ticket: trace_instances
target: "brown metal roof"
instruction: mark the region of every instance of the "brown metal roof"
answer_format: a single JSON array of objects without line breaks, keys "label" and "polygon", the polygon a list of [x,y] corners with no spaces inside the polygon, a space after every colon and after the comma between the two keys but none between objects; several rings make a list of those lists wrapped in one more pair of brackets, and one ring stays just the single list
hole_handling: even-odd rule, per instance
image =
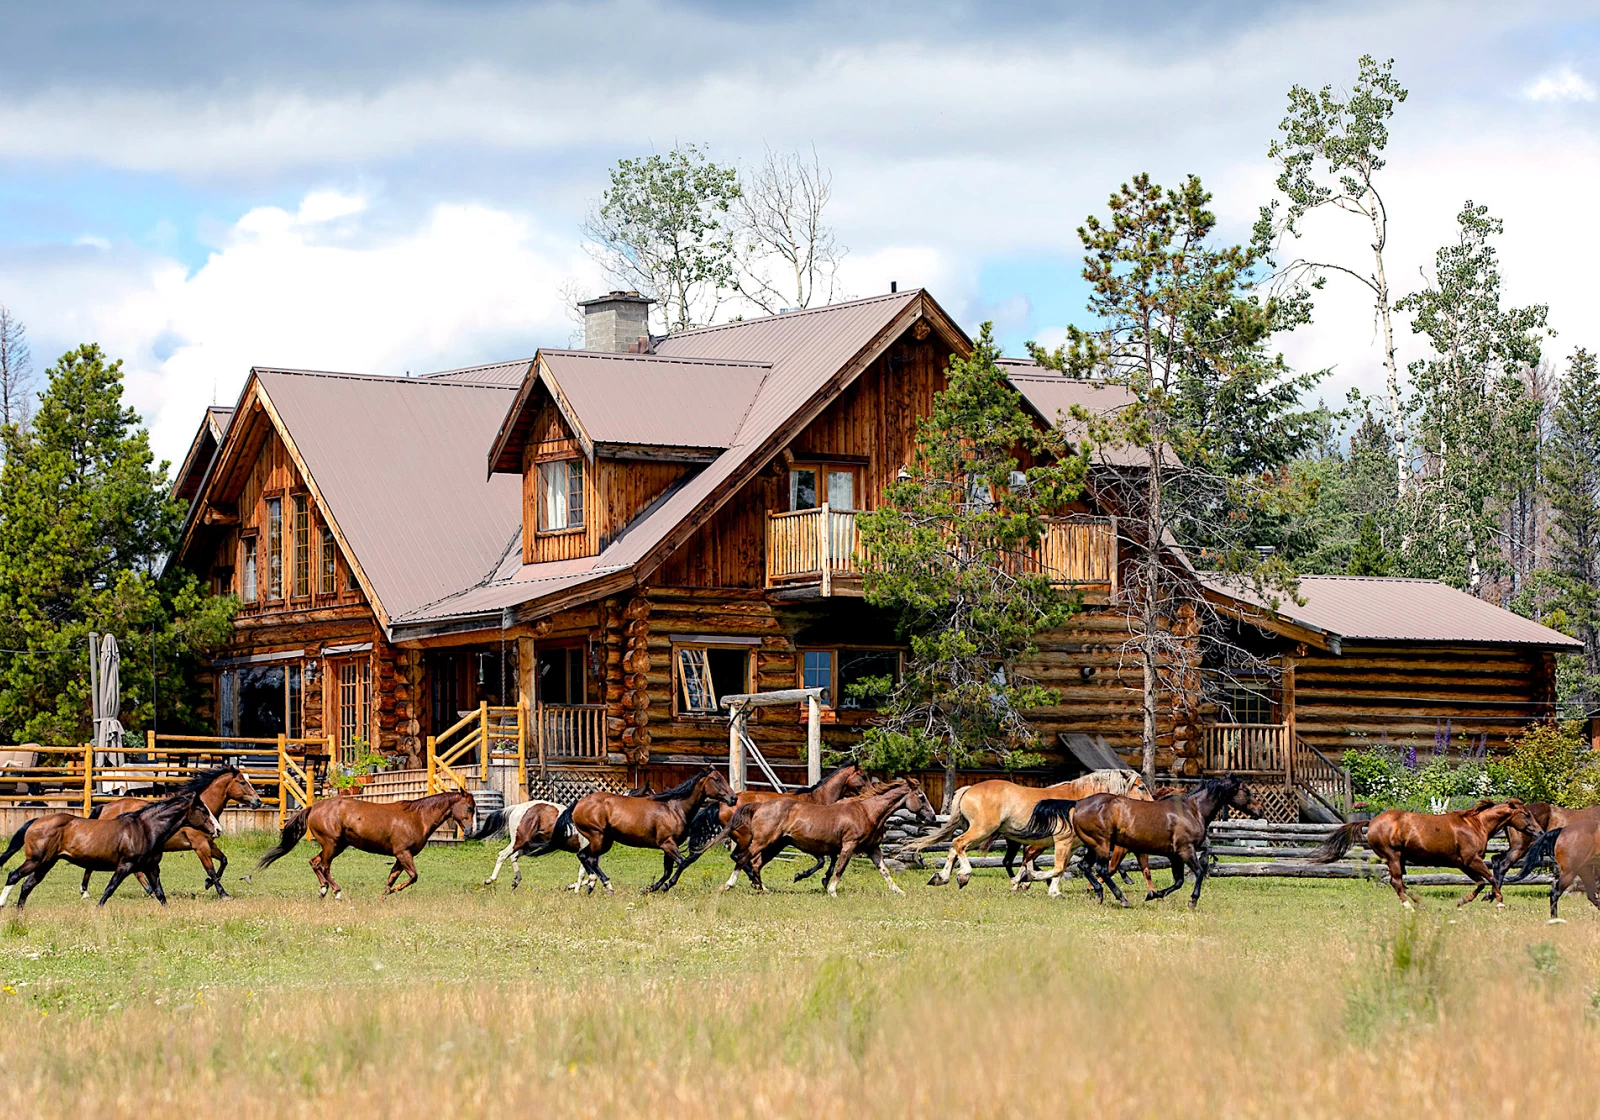
[{"label": "brown metal roof", "polygon": [[232,406],[213,406],[207,408],[200,425],[183,460],[174,476],[171,496],[185,500],[192,500],[199,490],[210,468],[216,452],[227,432],[234,410]]},{"label": "brown metal roof", "polygon": [[515,392],[513,387],[455,379],[395,378],[259,369],[253,373],[311,476],[311,480],[384,611],[392,619],[487,579],[520,534],[521,481],[513,476],[482,477],[482,454]]},{"label": "brown metal roof", "polygon": [[[1564,651],[1580,650],[1582,644],[1557,631],[1437,581],[1421,579],[1313,575],[1300,577],[1298,595],[1306,601],[1302,605],[1283,597],[1275,612],[1297,623],[1343,640],[1426,642],[1452,644],[1517,645]],[[1205,581],[1214,589],[1253,605],[1262,605],[1261,597],[1235,581],[1210,575]]]},{"label": "brown metal roof", "polygon": [[[1133,402],[1133,394],[1124,387],[1109,385],[1101,381],[1075,378],[1045,369],[1030,361],[1021,359],[1002,359],[997,364],[1005,371],[1009,382],[1022,396],[1029,407],[1047,423],[1060,426],[1074,443],[1087,435],[1087,424],[1073,417],[1073,410],[1080,407],[1092,416],[1110,416]],[[1138,466],[1147,464],[1149,457],[1141,448],[1105,445],[1095,448],[1094,461],[1111,466]]]},{"label": "brown metal roof", "polygon": [[672,447],[727,448],[737,428],[771,366],[757,361],[682,358],[657,355],[541,349],[538,355],[593,443],[631,444]]},{"label": "brown metal roof", "polygon": [[422,375],[422,379],[433,381],[447,381],[497,385],[513,388],[519,387],[530,371],[533,359],[519,359]]}]

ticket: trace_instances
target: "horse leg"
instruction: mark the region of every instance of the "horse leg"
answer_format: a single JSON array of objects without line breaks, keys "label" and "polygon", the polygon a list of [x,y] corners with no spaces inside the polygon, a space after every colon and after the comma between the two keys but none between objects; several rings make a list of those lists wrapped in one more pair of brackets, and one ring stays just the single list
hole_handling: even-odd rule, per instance
[{"label": "horse leg", "polygon": [[[229,897],[222,885],[222,876],[227,864],[226,855],[212,843],[211,838],[202,835],[196,845],[194,850],[206,873],[206,880],[202,890],[214,888],[219,899],[225,899]],[[217,861],[213,867],[213,859]]]},{"label": "horse leg", "polygon": [[[403,849],[396,853],[396,868],[404,870],[408,877],[407,881],[397,888],[393,888],[392,892],[387,887],[385,893],[397,893],[415,884],[419,877],[414,861],[414,857],[410,851]],[[396,872],[391,872],[391,886]]]},{"label": "horse leg", "polygon": [[815,874],[825,866],[826,861],[823,856],[815,856],[813,865],[808,869],[798,872],[794,877],[793,882],[797,883]]},{"label": "horse leg", "polygon": [[514,872],[512,883],[512,890],[515,891],[520,885],[522,878],[520,867],[520,853],[515,851],[511,855]]},{"label": "horse leg", "polygon": [[133,870],[131,865],[122,862],[112,873],[111,878],[97,905],[104,906],[109,899],[115,892],[122,882]]},{"label": "horse leg", "polygon": [[1130,908],[1131,904],[1122,893],[1116,882],[1114,870],[1108,858],[1099,862],[1099,873],[1105,885],[1109,887],[1117,901],[1125,908]]},{"label": "horse leg", "polygon": [[1052,870],[1047,877],[1049,881],[1048,897],[1057,898],[1060,894],[1060,884],[1066,873],[1072,852],[1076,846],[1072,837],[1058,837],[1054,848]]},{"label": "horse leg", "polygon": [[[837,897],[837,886],[854,854],[854,845],[847,842],[840,851],[835,872],[828,881],[827,890],[830,897]],[[958,887],[966,884],[958,878]],[[967,877],[970,878],[970,871]]]},{"label": "horse leg", "polygon": [[[1014,868],[1015,859],[1022,846],[1019,842],[1008,837],[1005,841],[1005,853],[1003,859],[1003,868],[1013,890],[1020,889],[1020,874]],[[1024,859],[1024,868],[1027,863]]]},{"label": "horse leg", "polygon": [[86,900],[89,896],[91,878],[93,873],[93,869],[86,869],[83,875],[81,887],[81,898]]},{"label": "horse leg", "polygon": [[1600,910],[1600,876],[1593,869],[1583,871],[1581,876],[1586,896],[1596,908]]},{"label": "horse leg", "polygon": [[1405,909],[1416,909],[1415,903],[1409,896],[1404,883],[1404,861],[1398,853],[1393,853],[1388,858],[1387,863],[1391,884]]},{"label": "horse leg", "polygon": [[898,886],[885,864],[881,848],[873,847],[866,853],[881,874],[892,893],[903,896],[905,892]]},{"label": "horse leg", "polygon": [[[325,885],[322,893],[325,895],[328,887],[332,888],[336,900],[342,899],[342,888],[334,879],[331,873],[331,866],[333,859],[344,850],[343,845],[335,845],[326,843],[324,849],[322,872],[325,879]],[[330,846],[332,848],[331,852],[327,851]]]},{"label": "horse leg", "polygon": [[0,906],[2,908],[14,885],[21,883],[22,887],[19,894],[18,909],[20,909],[28,894],[42,877],[41,866],[46,873],[50,866],[43,861],[26,860],[8,875],[4,889],[0,891]]},{"label": "horse leg", "polygon": [[670,872],[661,888],[663,892],[671,889],[677,882],[683,871],[693,862],[693,858],[685,858],[681,853],[675,841],[668,839],[664,852]]},{"label": "horse leg", "polygon": [[1093,851],[1086,851],[1080,863],[1080,868],[1090,889],[1096,894],[1098,902],[1103,905],[1104,901],[1104,891],[1100,881],[1095,872],[1095,857]]},{"label": "horse leg", "polygon": [[1147,854],[1139,853],[1136,858],[1139,866],[1147,885],[1147,896],[1154,893],[1156,889],[1154,885],[1150,867],[1149,858]]},{"label": "horse leg", "polygon": [[613,894],[613,888],[609,879],[600,867],[599,855],[591,853],[589,859],[589,865],[590,881],[588,890],[592,895],[597,880],[603,887],[608,895]]},{"label": "horse leg", "polygon": [[148,889],[162,906],[166,906],[167,902],[161,882],[159,870],[159,863],[151,863],[146,870],[145,875],[149,885]]},{"label": "horse leg", "polygon": [[[1206,857],[1207,853],[1203,850],[1190,849],[1183,857],[1183,862],[1187,863],[1195,875],[1195,885],[1189,901],[1189,909],[1196,909],[1203,889],[1204,883],[1209,874],[1209,862]],[[1173,860],[1175,868],[1180,866],[1177,860]]]},{"label": "horse leg", "polygon": [[665,886],[675,867],[675,862],[671,854],[664,845],[662,849],[663,861],[663,869],[661,875],[655,882],[644,888],[641,893],[650,893],[664,889]]},{"label": "horse leg", "polygon": [[1147,896],[1146,901],[1163,899],[1169,895],[1181,889],[1185,882],[1185,874],[1186,860],[1179,855],[1173,854],[1170,859],[1170,867],[1173,877],[1173,881],[1168,887],[1151,891]]},{"label": "horse leg", "polygon": [[514,854],[516,843],[514,835],[505,847],[498,853],[496,863],[490,876],[485,880],[483,885],[490,885],[496,882],[502,866],[507,858],[513,858],[515,868]]},{"label": "horse leg", "polygon": [[53,859],[37,864],[34,868],[22,882],[19,891],[17,909],[21,910],[32,891],[43,879],[53,867],[56,861]]},{"label": "horse leg", "polygon": [[1458,907],[1466,905],[1476,899],[1485,887],[1491,887],[1493,898],[1498,908],[1504,908],[1500,887],[1491,868],[1486,865],[1480,856],[1474,856],[1467,864],[1464,870],[1477,881],[1470,892],[1458,902]]}]

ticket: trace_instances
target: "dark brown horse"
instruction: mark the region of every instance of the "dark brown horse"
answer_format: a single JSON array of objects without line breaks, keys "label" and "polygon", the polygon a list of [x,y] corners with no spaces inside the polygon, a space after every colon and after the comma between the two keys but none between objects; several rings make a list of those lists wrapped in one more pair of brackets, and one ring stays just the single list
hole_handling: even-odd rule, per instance
[{"label": "dark brown horse", "polygon": [[881,845],[889,817],[902,807],[912,812],[920,823],[933,824],[937,818],[919,783],[914,779],[900,779],[869,794],[824,805],[795,799],[767,800],[740,806],[716,842],[728,837],[744,836],[747,842],[734,848],[735,867],[744,870],[756,891],[765,891],[760,876],[762,865],[790,845],[817,857],[837,857],[837,864],[825,881],[829,896],[836,896],[837,885],[857,851],[871,859],[894,894],[904,894],[884,866]]},{"label": "dark brown horse", "polygon": [[707,800],[733,804],[737,797],[725,777],[713,767],[704,767],[674,788],[642,798],[599,791],[586,795],[562,813],[549,840],[529,855],[538,856],[574,846],[591,893],[597,879],[609,893],[613,890],[598,861],[615,842],[634,847],[659,848],[663,853],[663,875],[644,891],[670,890],[691,860],[683,854],[693,817]]},{"label": "dark brown horse", "polygon": [[[397,803],[375,803],[344,796],[322,800],[296,814],[284,825],[278,845],[263,856],[256,868],[262,870],[289,852],[307,834],[321,849],[308,861],[319,883],[319,898],[332,889],[337,900],[343,892],[331,875],[331,862],[347,848],[390,856],[395,860],[382,895],[399,892],[419,880],[414,858],[426,845],[431,834],[450,819],[468,832],[474,819],[474,803],[471,793],[455,790]],[[394,883],[403,870],[410,878],[397,889]]]},{"label": "dark brown horse", "polygon": [[[1547,831],[1565,826],[1590,816],[1600,819],[1600,805],[1577,809],[1571,809],[1542,802],[1526,803],[1529,813],[1542,830]],[[1539,836],[1517,828],[1508,823],[1506,830],[1508,845],[1507,851],[1499,855],[1492,865],[1497,882],[1503,883],[1508,870],[1518,864],[1538,840]]]},{"label": "dark brown horse", "polygon": [[[202,801],[214,816],[219,816],[228,804],[236,802],[253,809],[263,808],[264,803],[244,772],[231,764],[197,774],[174,793],[197,791]],[[192,850],[196,853],[206,873],[205,889],[214,888],[219,898],[229,897],[222,884],[222,876],[228,864],[227,857],[215,840],[201,829],[182,827],[167,841],[165,852]],[[151,803],[147,799],[127,797],[105,803],[94,808],[90,818],[111,819],[138,811]],[[93,870],[85,870],[81,887],[82,896],[87,899]]]},{"label": "dark brown horse", "polygon": [[[787,799],[806,801],[815,804],[832,804],[844,799],[858,796],[875,788],[871,778],[855,763],[850,763],[837,769],[815,784],[796,790],[783,792],[746,790],[738,794],[737,803],[732,806],[721,804],[703,809],[697,814],[691,830],[690,842],[691,860],[696,859],[711,847],[710,838],[727,826],[740,806]],[[796,873],[794,882],[802,881],[828,865],[827,879],[833,872],[833,859],[818,856],[811,867]],[[748,835],[741,830],[727,834],[736,849],[748,845]],[[721,890],[729,890],[736,884],[739,868],[735,867]]]},{"label": "dark brown horse", "polygon": [[[1209,871],[1208,825],[1230,807],[1253,816],[1260,816],[1251,791],[1238,775],[1229,775],[1207,779],[1183,796],[1151,801],[1100,793],[1075,802],[1054,800],[1038,803],[1028,831],[1048,836],[1069,829],[1087,850],[1080,868],[1102,904],[1104,899],[1103,882],[1124,907],[1130,906],[1112,876],[1113,861],[1120,863],[1122,853],[1166,856],[1174,878],[1168,887],[1147,892],[1146,901],[1164,898],[1184,886],[1186,868],[1196,876],[1189,907],[1196,907]],[[1063,846],[1058,843],[1058,862],[1064,870]]]},{"label": "dark brown horse", "polygon": [[1558,910],[1560,897],[1581,881],[1587,898],[1600,909],[1600,813],[1588,810],[1566,810],[1566,820],[1547,831],[1534,843],[1524,857],[1517,876],[1510,881],[1514,883],[1524,880],[1542,862],[1553,858],[1555,869],[1550,894],[1550,918],[1552,922],[1560,921]]},{"label": "dark brown horse", "polygon": [[216,835],[221,826],[194,790],[143,806],[139,811],[110,820],[83,818],[65,813],[50,814],[26,822],[13,836],[0,861],[2,867],[20,847],[24,849],[24,862],[8,876],[0,897],[2,907],[14,884],[21,883],[17,906],[21,909],[32,891],[61,859],[89,869],[111,871],[111,879],[98,903],[103,906],[129,874],[141,874],[150,892],[165,906],[166,900],[159,873],[160,861],[167,842],[179,828],[190,827]]},{"label": "dark brown horse", "polygon": [[1504,907],[1499,881],[1483,859],[1489,837],[1507,824],[1538,836],[1543,832],[1524,803],[1515,798],[1499,804],[1485,799],[1470,809],[1430,814],[1393,809],[1382,812],[1369,821],[1356,821],[1337,829],[1318,848],[1313,861],[1326,863],[1340,859],[1363,834],[1372,853],[1387,863],[1392,888],[1407,909],[1415,908],[1402,879],[1407,865],[1457,868],[1476,881],[1472,891],[1457,904],[1462,906],[1476,898],[1486,886],[1491,888],[1496,906]]}]

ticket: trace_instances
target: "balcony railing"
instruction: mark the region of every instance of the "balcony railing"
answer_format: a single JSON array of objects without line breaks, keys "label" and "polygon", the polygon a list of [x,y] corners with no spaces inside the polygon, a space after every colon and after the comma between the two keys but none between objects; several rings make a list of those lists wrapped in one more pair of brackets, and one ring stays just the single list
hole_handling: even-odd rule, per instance
[{"label": "balcony railing", "polygon": [[[868,565],[854,511],[831,511],[826,504],[816,509],[767,513],[766,547],[768,588],[819,585],[822,596],[835,594],[834,581],[842,577],[846,586],[859,592],[860,576]],[[1055,519],[1048,521],[1038,548],[1015,566],[1020,570],[1047,576],[1059,586],[1104,586],[1115,592],[1117,547],[1114,523],[1109,519]]]},{"label": "balcony railing", "polygon": [[534,709],[535,744],[541,768],[549,764],[600,765],[607,761],[606,706],[602,704],[562,705],[539,704]]}]

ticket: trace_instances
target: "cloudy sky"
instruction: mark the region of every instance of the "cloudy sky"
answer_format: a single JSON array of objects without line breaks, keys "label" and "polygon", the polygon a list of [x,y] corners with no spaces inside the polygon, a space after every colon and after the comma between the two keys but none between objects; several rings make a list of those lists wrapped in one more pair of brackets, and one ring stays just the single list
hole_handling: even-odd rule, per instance
[{"label": "cloudy sky", "polygon": [[[615,159],[697,140],[721,162],[750,164],[765,149],[814,148],[835,177],[831,216],[850,252],[844,282],[855,296],[922,284],[969,328],[991,317],[1010,351],[1085,319],[1075,228],[1120,181],[1143,169],[1165,182],[1195,171],[1213,191],[1226,231],[1240,237],[1273,186],[1266,154],[1291,84],[1347,84],[1363,51],[1392,58],[1411,95],[1395,123],[1386,178],[1393,221],[1391,271],[1401,291],[1414,287],[1466,198],[1485,203],[1507,223],[1502,246],[1509,298],[1550,304],[1557,352],[1598,345],[1600,227],[1590,204],[1600,177],[1600,3],[1223,2],[1064,4],[619,2],[590,4],[317,2],[235,5],[154,0],[78,4],[8,4],[0,94],[0,300],[27,323],[39,368],[79,341],[96,340],[128,364],[130,393],[165,457],[180,456],[206,403],[233,401],[252,363],[403,374],[520,355],[569,338],[562,288],[604,283],[580,245],[579,221]],[[1371,313],[1354,290],[1334,288],[1286,349],[1297,365],[1334,368],[1326,396],[1377,380]],[[1308,235],[1318,252],[1360,259],[1362,231],[1333,220]]]}]

